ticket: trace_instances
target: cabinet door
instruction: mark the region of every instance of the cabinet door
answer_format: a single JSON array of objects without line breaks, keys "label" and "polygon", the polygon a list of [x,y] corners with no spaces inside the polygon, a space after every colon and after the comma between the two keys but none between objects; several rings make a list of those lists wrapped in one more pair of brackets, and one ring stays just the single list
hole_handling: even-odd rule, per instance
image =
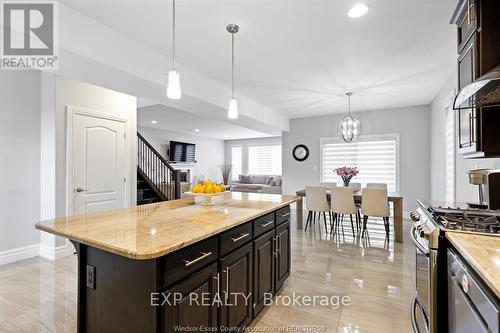
[{"label": "cabinet door", "polygon": [[234,328],[238,327],[241,328],[248,325],[252,320],[252,285],[253,275],[252,277],[253,266],[252,243],[250,243],[220,259],[220,280],[221,284],[220,289],[222,291],[220,295],[224,303],[219,309],[219,326],[223,327]]},{"label": "cabinet door", "polygon": [[461,2],[464,2],[463,10],[458,19],[457,24],[457,30],[458,34],[457,37],[458,47],[458,51],[461,52],[470,37],[476,30],[478,26],[477,13],[477,6],[475,0],[466,0]]},{"label": "cabinet door", "polygon": [[[474,34],[465,48],[458,58],[458,76],[459,90],[460,90],[472,82],[477,78],[478,69],[477,67],[478,61],[476,40],[477,36]],[[477,143],[478,131],[478,117],[476,109],[464,109],[458,111],[458,127],[459,149],[473,149],[474,151]]]},{"label": "cabinet door", "polygon": [[168,290],[163,293],[165,299],[170,302],[164,305],[163,328],[163,332],[173,333],[182,330],[195,332],[200,328],[216,329],[217,325],[217,307],[211,304],[216,294],[217,284],[217,262],[206,268],[194,273],[181,281]]},{"label": "cabinet door", "polygon": [[254,241],[254,274],[253,287],[254,317],[261,311],[264,305],[264,296],[274,294],[275,264],[275,230],[273,229]]},{"label": "cabinet door", "polygon": [[287,222],[276,228],[276,253],[277,253],[275,281],[275,291],[278,291],[290,274],[291,262],[290,237],[290,222]]}]

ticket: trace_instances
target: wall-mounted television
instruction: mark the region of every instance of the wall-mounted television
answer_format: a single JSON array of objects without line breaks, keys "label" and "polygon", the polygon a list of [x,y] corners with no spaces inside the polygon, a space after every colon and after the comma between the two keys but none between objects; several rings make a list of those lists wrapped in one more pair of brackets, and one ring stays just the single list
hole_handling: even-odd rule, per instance
[{"label": "wall-mounted television", "polygon": [[169,154],[169,159],[171,162],[182,163],[195,163],[195,144],[174,141],[170,141]]}]

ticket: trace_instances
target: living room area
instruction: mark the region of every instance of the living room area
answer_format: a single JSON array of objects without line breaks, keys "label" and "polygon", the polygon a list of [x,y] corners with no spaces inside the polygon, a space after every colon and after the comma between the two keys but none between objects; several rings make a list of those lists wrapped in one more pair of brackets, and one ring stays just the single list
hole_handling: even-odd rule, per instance
[{"label": "living room area", "polygon": [[146,141],[175,169],[179,171],[180,181],[180,196],[187,196],[186,192],[191,192],[193,186],[208,181],[224,185],[227,190],[238,192],[277,194],[282,194],[282,140],[281,136],[272,135],[226,122],[176,109],[139,98],[137,112],[138,133]]}]

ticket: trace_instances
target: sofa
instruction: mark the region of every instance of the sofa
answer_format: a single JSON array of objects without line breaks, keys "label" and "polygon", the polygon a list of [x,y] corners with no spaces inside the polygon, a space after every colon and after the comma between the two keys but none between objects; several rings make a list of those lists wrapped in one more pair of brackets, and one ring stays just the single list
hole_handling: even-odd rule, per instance
[{"label": "sofa", "polygon": [[277,175],[239,175],[238,180],[233,182],[231,187],[231,191],[238,192],[264,193],[269,194],[282,194],[282,177]]}]

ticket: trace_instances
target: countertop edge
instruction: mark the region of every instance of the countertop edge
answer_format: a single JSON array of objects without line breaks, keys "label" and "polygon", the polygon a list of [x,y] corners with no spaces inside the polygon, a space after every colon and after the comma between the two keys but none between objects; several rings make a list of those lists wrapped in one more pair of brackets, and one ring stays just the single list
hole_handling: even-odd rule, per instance
[{"label": "countertop edge", "polygon": [[[462,234],[459,232],[450,231],[445,233],[445,235],[448,240],[454,247],[469,265],[473,268],[477,275],[479,275],[489,288],[496,296],[500,298],[500,290],[498,286],[487,276],[487,272],[477,261],[473,256],[469,254],[467,250],[461,244],[457,243],[459,241],[453,238],[452,236]],[[474,235],[477,237],[491,237],[493,236],[481,235]]]},{"label": "countertop edge", "polygon": [[286,202],[282,202],[271,209],[264,210],[257,215],[244,219],[230,226],[223,227],[219,230],[206,234],[201,237],[194,238],[189,241],[152,253],[143,254],[141,253],[130,251],[125,251],[120,248],[116,248],[103,243],[94,242],[71,235],[62,233],[44,225],[39,222],[34,225],[36,229],[65,238],[89,246],[108,252],[135,260],[144,260],[155,259],[172,253],[209,238],[240,225],[251,221],[259,217],[267,214],[289,205],[300,200],[300,197],[296,196],[295,198]]}]

